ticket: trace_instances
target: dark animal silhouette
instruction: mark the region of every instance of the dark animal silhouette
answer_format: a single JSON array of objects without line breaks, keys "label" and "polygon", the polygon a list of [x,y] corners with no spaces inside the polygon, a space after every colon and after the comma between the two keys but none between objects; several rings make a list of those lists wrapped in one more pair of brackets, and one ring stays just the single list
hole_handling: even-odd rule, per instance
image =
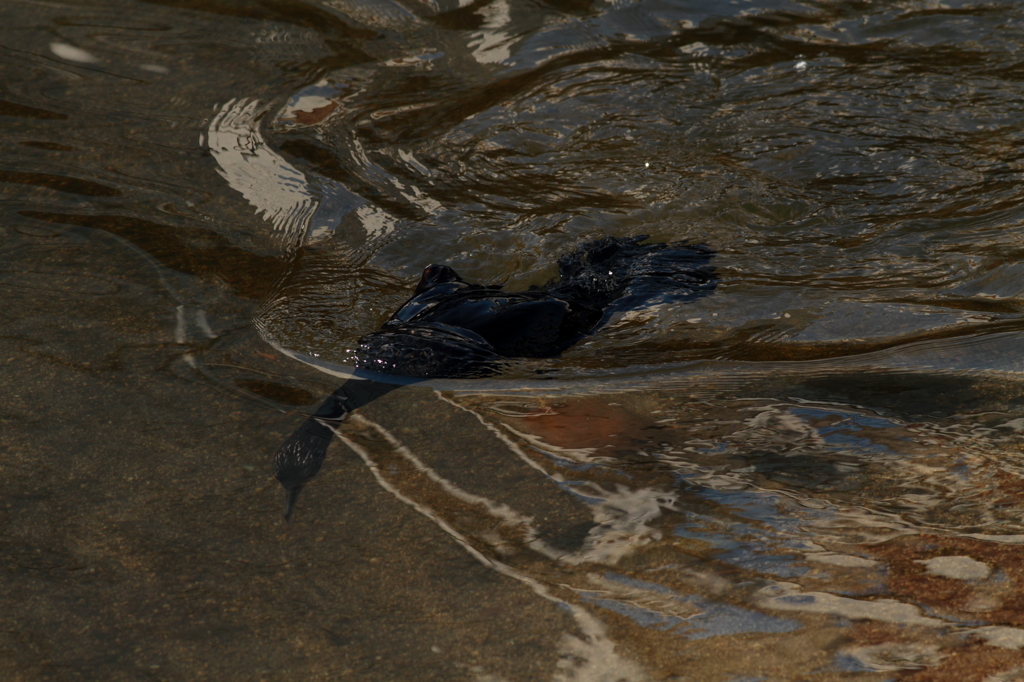
[{"label": "dark animal silhouette", "polygon": [[[428,265],[412,296],[379,330],[362,337],[353,357],[355,367],[377,373],[419,378],[471,378],[496,373],[508,358],[540,358],[556,356],[603,325],[614,313],[657,303],[686,302],[713,291],[717,281],[710,263],[713,252],[705,246],[681,244],[641,244],[645,236],[626,238],[608,238],[588,243],[559,259],[559,278],[545,286],[522,292],[504,292],[500,286],[467,283],[448,265]],[[275,475],[287,491],[285,519],[290,518],[301,487],[319,472],[335,428],[353,410],[399,386],[388,382],[351,379],[333,393],[307,421],[286,440],[273,459]]]}]

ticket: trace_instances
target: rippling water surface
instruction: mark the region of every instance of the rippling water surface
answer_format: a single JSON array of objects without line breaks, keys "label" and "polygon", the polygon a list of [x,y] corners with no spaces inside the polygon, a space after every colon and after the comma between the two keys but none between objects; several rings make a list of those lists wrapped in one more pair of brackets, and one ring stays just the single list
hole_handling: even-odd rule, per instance
[{"label": "rippling water surface", "polygon": [[[0,202],[0,467],[1,669],[8,679],[727,680],[1015,680],[1024,675],[1024,401],[1021,381],[1024,285],[1024,11],[1011,2],[798,2],[265,0],[8,1],[1,9]],[[633,235],[710,245],[720,282],[711,296],[622,313],[557,359],[517,361],[497,377],[402,387],[351,417],[288,525],[267,462],[278,445],[336,385],[360,336],[379,327],[407,297],[426,263],[447,262],[468,280],[524,289],[555,277],[558,256],[591,239]]]}]

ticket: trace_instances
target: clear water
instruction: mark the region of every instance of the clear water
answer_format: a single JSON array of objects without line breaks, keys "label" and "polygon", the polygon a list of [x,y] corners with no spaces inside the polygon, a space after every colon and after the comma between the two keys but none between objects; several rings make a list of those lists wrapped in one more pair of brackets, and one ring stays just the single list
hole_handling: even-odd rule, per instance
[{"label": "clear water", "polygon": [[[1024,14],[1014,3],[610,2],[181,1],[12,2],[2,6],[0,269],[1,495],[0,670],[7,679],[805,680],[1012,680],[1024,674],[1022,317],[1021,49]],[[523,288],[552,278],[558,255],[589,239],[636,234],[711,245],[721,281],[715,293],[683,306],[655,306],[623,316],[556,359],[518,362],[500,377],[402,388],[370,404],[351,419],[290,524],[284,524],[268,457],[338,380],[293,357],[334,365],[406,299],[424,264],[445,261],[470,280]]]}]

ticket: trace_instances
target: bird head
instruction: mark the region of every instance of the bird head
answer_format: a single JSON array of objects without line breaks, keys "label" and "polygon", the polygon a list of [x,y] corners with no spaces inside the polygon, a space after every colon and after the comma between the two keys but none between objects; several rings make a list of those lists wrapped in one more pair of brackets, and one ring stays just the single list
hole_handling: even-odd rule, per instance
[{"label": "bird head", "polygon": [[312,417],[285,441],[275,454],[272,465],[275,476],[285,489],[286,497],[285,519],[289,520],[302,487],[317,474],[324,462],[332,434],[331,430]]},{"label": "bird head", "polygon": [[449,266],[441,264],[431,264],[425,268],[419,282],[416,287],[414,295],[418,295],[438,285],[451,282],[463,282],[462,278]]}]

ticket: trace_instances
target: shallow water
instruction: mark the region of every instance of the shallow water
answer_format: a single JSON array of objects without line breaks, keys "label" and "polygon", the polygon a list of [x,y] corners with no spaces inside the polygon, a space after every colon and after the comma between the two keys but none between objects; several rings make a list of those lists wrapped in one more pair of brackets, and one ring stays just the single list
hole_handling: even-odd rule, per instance
[{"label": "shallow water", "polygon": [[[1,499],[0,668],[5,679],[740,680],[1012,680],[1024,675],[1022,280],[1021,49],[1024,14],[1014,3],[620,2],[169,1],[15,2],[4,4],[0,232]],[[635,234],[711,245],[720,281],[715,293],[682,306],[655,304],[623,315],[555,360],[514,361],[499,377],[402,387],[351,417],[289,525],[267,462],[278,445],[333,388],[355,342],[405,301],[424,264],[445,261],[469,280],[523,288],[552,278],[558,255],[589,239]]]}]

